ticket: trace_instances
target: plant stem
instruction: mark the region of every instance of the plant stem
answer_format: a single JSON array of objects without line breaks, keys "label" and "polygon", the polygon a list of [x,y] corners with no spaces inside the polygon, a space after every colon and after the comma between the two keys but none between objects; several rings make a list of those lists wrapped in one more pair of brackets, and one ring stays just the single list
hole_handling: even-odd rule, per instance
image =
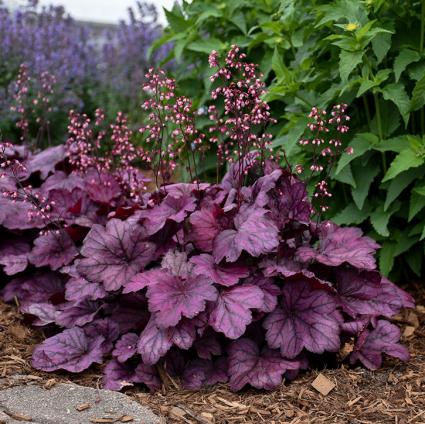
[{"label": "plant stem", "polygon": [[362,96],[365,112],[368,124],[369,132],[371,129],[371,117],[368,103],[367,99],[365,95]]},{"label": "plant stem", "polygon": [[[380,141],[384,140],[383,139],[383,131],[382,127],[381,114],[379,101],[378,97],[376,93],[374,93],[374,100],[375,106],[378,131]],[[386,161],[385,152],[381,152],[383,169],[384,173],[388,172],[387,171],[387,165]]]},{"label": "plant stem", "polygon": [[[424,46],[424,42],[425,20],[425,0],[422,0],[421,5],[421,23],[420,36],[419,51],[420,55],[422,55]],[[424,108],[422,107],[420,111],[420,116],[421,134],[423,135],[425,131],[425,117]]]},{"label": "plant stem", "polygon": [[422,0],[421,5],[422,3],[421,12],[421,25],[420,38],[419,49],[419,53],[422,54],[424,46],[424,33],[425,27],[424,29],[425,19],[425,0]]}]

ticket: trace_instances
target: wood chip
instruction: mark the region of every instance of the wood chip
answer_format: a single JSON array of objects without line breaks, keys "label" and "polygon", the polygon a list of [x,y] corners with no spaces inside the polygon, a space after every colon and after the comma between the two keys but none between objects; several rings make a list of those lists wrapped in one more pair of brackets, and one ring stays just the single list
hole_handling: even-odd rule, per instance
[{"label": "wood chip", "polygon": [[403,332],[403,337],[406,338],[411,337],[414,333],[416,328],[413,326],[406,326]]},{"label": "wood chip", "polygon": [[30,422],[32,421],[32,417],[24,414],[16,413],[9,413],[7,414],[11,416],[10,417],[18,421],[25,421]]},{"label": "wood chip", "polygon": [[15,337],[20,340],[25,340],[23,339],[27,338],[27,333],[26,328],[20,325],[11,325],[9,329],[9,333]]},{"label": "wood chip", "polygon": [[215,419],[213,413],[203,412],[199,415],[207,422],[213,424],[215,423]]},{"label": "wood chip", "polygon": [[125,423],[134,421],[134,417],[133,417],[129,415],[125,415],[123,416],[118,420],[121,422]]},{"label": "wood chip", "polygon": [[318,391],[320,393],[325,396],[329,394],[335,387],[335,384],[325,376],[321,373],[320,373],[312,383],[312,387]]},{"label": "wood chip", "polygon": [[170,413],[169,411],[170,416],[177,419],[181,419],[185,417],[186,413],[183,409],[177,407],[173,407],[172,409],[171,407]]},{"label": "wood chip", "polygon": [[81,412],[90,408],[92,406],[88,403],[82,403],[84,404],[80,404],[75,407],[76,410],[80,412]]}]

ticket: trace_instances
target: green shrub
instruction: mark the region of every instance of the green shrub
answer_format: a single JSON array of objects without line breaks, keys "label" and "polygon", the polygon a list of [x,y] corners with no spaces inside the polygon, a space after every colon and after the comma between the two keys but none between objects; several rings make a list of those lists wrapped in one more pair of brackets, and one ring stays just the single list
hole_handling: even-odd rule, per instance
[{"label": "green shrub", "polygon": [[195,104],[200,107],[205,103],[211,83],[206,57],[213,49],[223,53],[233,44],[237,44],[246,51],[250,60],[259,64],[269,89],[267,99],[278,122],[274,129],[274,145],[278,150],[284,148],[291,161],[306,163],[310,154],[297,143],[306,129],[306,113],[314,106],[325,108],[336,102],[348,103],[353,117],[348,142],[354,149],[354,155],[342,155],[333,173],[334,202],[328,214],[338,223],[360,225],[381,243],[380,270],[396,279],[405,278],[412,272],[419,276],[423,267],[425,228],[425,119],[425,64],[424,39],[425,1],[385,0],[234,0],[194,0],[166,12],[169,25],[162,38],[155,43],[154,48],[172,40],[174,48],[168,58],[177,61],[175,73],[182,90],[197,99]]}]

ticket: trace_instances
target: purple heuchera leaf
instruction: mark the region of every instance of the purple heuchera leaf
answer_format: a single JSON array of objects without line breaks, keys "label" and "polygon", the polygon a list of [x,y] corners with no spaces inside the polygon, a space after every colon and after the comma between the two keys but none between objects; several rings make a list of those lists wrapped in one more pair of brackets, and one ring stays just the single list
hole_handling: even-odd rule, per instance
[{"label": "purple heuchera leaf", "polygon": [[30,262],[38,267],[49,266],[52,270],[56,270],[65,265],[69,264],[77,255],[78,251],[68,234],[63,230],[59,231],[51,231],[46,234],[42,235],[35,239],[33,248],[29,256]]},{"label": "purple heuchera leaf", "polygon": [[216,303],[211,312],[209,323],[216,331],[224,333],[229,339],[236,339],[243,335],[247,326],[252,321],[252,314],[250,309],[263,307],[264,299],[263,291],[259,288],[253,285],[243,285],[227,289],[222,290],[219,295]]},{"label": "purple heuchera leaf", "polygon": [[138,334],[132,333],[127,333],[120,338],[115,344],[115,348],[112,352],[112,355],[116,358],[118,362],[124,362],[135,355],[137,352],[137,345],[139,338]]},{"label": "purple heuchera leaf", "polygon": [[221,355],[222,351],[221,346],[216,333],[211,333],[213,334],[205,335],[201,338],[195,341],[194,346],[199,357],[203,359],[210,359],[214,356]]},{"label": "purple heuchera leaf", "polygon": [[262,270],[263,274],[267,277],[274,277],[280,275],[284,277],[289,277],[299,273],[304,269],[303,265],[293,259],[294,258],[285,257],[274,259],[268,258],[261,261],[259,265]]},{"label": "purple heuchera leaf", "polygon": [[220,358],[215,361],[204,359],[196,359],[188,364],[183,373],[183,385],[186,389],[193,390],[198,390],[204,387],[211,386],[219,382],[224,383],[228,381],[227,368],[227,360],[224,358]]},{"label": "purple heuchera leaf", "polygon": [[190,238],[194,242],[195,246],[205,252],[212,252],[215,239],[222,229],[218,219],[219,215],[223,213],[222,209],[215,205],[212,205],[209,209],[203,208],[191,214],[189,219],[191,224]]},{"label": "purple heuchera leaf", "polygon": [[195,275],[191,275],[186,278],[176,277],[164,271],[153,285],[149,285],[147,293],[149,308],[150,312],[154,314],[156,323],[161,327],[168,327],[175,326],[183,316],[188,318],[192,318],[205,309],[206,301],[214,301],[217,297],[217,292],[209,279],[203,276]]},{"label": "purple heuchera leaf", "polygon": [[74,174],[68,175],[64,172],[60,171],[56,171],[56,172],[47,178],[45,182],[41,186],[42,192],[46,193],[52,190],[59,189],[65,190],[71,192],[77,188],[83,190],[85,189],[85,183],[83,179],[79,176]]},{"label": "purple heuchera leaf", "polygon": [[358,359],[368,368],[373,370],[379,368],[382,364],[382,355],[383,353],[400,359],[406,362],[409,358],[409,353],[407,348],[399,343],[400,335],[400,330],[396,325],[392,324],[385,320],[378,320],[376,326],[373,330],[366,330],[362,333],[357,341],[353,352],[350,357],[350,361],[353,365]]},{"label": "purple heuchera leaf", "polygon": [[319,233],[319,244],[316,249],[306,246],[300,247],[297,252],[297,259],[304,263],[312,261],[316,261],[328,266],[338,266],[346,262],[353,266],[360,269],[373,270],[376,268],[376,262],[374,256],[375,251],[379,248],[378,244],[368,237],[362,236],[362,232],[359,228],[349,227],[342,228],[330,222],[325,222],[320,226]]},{"label": "purple heuchera leaf", "polygon": [[358,315],[384,316],[390,318],[400,312],[402,308],[414,307],[414,302],[412,297],[407,293],[399,288],[388,280],[382,277],[376,272],[357,272],[353,270],[340,270],[337,274],[339,300],[344,311],[354,318]]},{"label": "purple heuchera leaf", "polygon": [[152,260],[155,248],[154,244],[146,241],[143,229],[138,225],[133,225],[117,219],[112,219],[107,223],[106,228],[100,225],[94,225],[84,241],[81,253],[85,258],[77,261],[77,270],[90,281],[104,284],[105,289],[109,291],[118,290]]},{"label": "purple heuchera leaf", "polygon": [[74,327],[47,339],[42,343],[36,347],[33,353],[32,366],[37,369],[48,372],[63,369],[75,373],[80,372],[90,367],[91,363],[102,363],[102,354],[101,345],[105,338],[101,336],[93,337],[88,337],[83,329],[78,327]]},{"label": "purple heuchera leaf", "polygon": [[86,298],[92,300],[96,300],[105,298],[108,295],[102,284],[87,281],[84,277],[72,277],[66,284],[65,298],[69,301],[74,301],[81,300]]},{"label": "purple heuchera leaf", "polygon": [[30,302],[31,303],[41,303],[48,302],[55,295],[63,293],[64,289],[63,281],[60,274],[52,272],[46,272],[48,273],[37,274],[33,276],[25,276],[16,278],[6,285],[3,291],[3,299],[7,302],[12,302],[16,296],[22,303]]},{"label": "purple heuchera leaf", "polygon": [[144,224],[150,235],[154,234],[163,228],[168,220],[170,220],[179,223],[183,222],[189,212],[193,212],[196,208],[196,200],[190,195],[183,195],[177,198],[172,196],[169,194],[162,202],[161,204],[151,209],[145,211],[144,210],[140,217],[144,217],[146,222]]},{"label": "purple heuchera leaf", "polygon": [[323,290],[313,290],[307,282],[298,281],[286,283],[283,289],[283,296],[280,306],[267,316],[263,325],[266,330],[266,339],[270,348],[279,348],[283,357],[294,358],[305,348],[314,353],[322,353],[326,350],[334,352],[340,348],[339,326],[341,320],[336,310],[337,305],[334,299]]},{"label": "purple heuchera leaf", "polygon": [[162,268],[168,270],[172,275],[180,277],[187,277],[191,273],[193,269],[193,265],[188,260],[186,252],[181,252],[177,250],[169,250],[163,257],[161,264]]},{"label": "purple heuchera leaf", "polygon": [[38,228],[44,228],[46,224],[44,219],[41,216],[33,214],[29,217],[30,213],[33,211],[33,207],[29,202],[23,201],[16,201],[0,196],[0,225],[9,230],[22,230]]},{"label": "purple heuchera leaf", "polygon": [[63,161],[66,155],[65,150],[65,146],[62,144],[54,147],[50,147],[31,157],[27,160],[26,165],[27,169],[30,174],[37,172],[40,172],[40,175],[43,180],[46,179],[49,174],[55,170],[56,165]]},{"label": "purple heuchera leaf", "polygon": [[195,265],[194,270],[195,274],[203,275],[210,278],[214,283],[225,286],[232,286],[238,283],[240,279],[250,276],[250,271],[248,267],[240,264],[216,264],[213,257],[207,254],[200,254],[202,255],[194,256],[189,261]]},{"label": "purple heuchera leaf", "polygon": [[88,323],[93,321],[95,317],[101,308],[100,303],[95,301],[92,301],[86,298],[76,302],[70,302],[64,305],[61,305],[61,310],[58,312],[56,321],[58,325],[67,328],[71,328],[75,326],[83,326]]},{"label": "purple heuchera leaf", "polygon": [[86,336],[95,338],[99,336],[103,336],[104,340],[100,347],[104,354],[109,354],[112,350],[115,342],[120,335],[120,328],[119,324],[110,318],[104,318],[102,319],[98,319],[91,322],[84,327],[85,333],[88,335]]},{"label": "purple heuchera leaf", "polygon": [[182,349],[186,350],[190,348],[195,340],[196,334],[194,323],[188,320],[183,319],[176,327],[164,328],[159,328],[152,317],[139,338],[137,350],[141,355],[144,363],[151,365],[156,363],[166,354],[173,344],[175,344]]},{"label": "purple heuchera leaf", "polygon": [[141,334],[138,343],[137,351],[142,357],[143,362],[150,365],[156,364],[168,351],[172,345],[171,333],[173,329],[159,329],[152,318],[151,319]]},{"label": "purple heuchera leaf", "polygon": [[257,180],[252,187],[252,194],[253,200],[257,206],[263,207],[268,204],[269,200],[268,192],[276,186],[276,182],[281,178],[282,174],[282,169],[277,169],[268,174],[257,179]]},{"label": "purple heuchera leaf", "polygon": [[263,304],[260,310],[267,313],[272,312],[276,308],[277,304],[277,299],[281,292],[281,289],[273,283],[273,279],[260,276],[261,277],[253,277],[247,280],[247,283],[253,284],[261,289],[263,293]]},{"label": "purple heuchera leaf", "polygon": [[30,245],[25,241],[18,238],[14,239],[15,238],[8,237],[6,241],[1,243],[0,248],[0,265],[4,265],[3,271],[8,275],[13,275],[23,271],[26,269],[28,262],[28,254],[31,249]]},{"label": "purple heuchera leaf", "polygon": [[87,192],[90,198],[94,201],[103,204],[108,205],[115,199],[121,195],[121,189],[116,179],[112,174],[104,172],[100,174],[96,171],[91,172],[93,173],[88,173],[85,177]]},{"label": "purple heuchera leaf", "polygon": [[57,307],[50,303],[26,303],[21,306],[20,310],[22,313],[29,314],[37,318],[31,322],[32,325],[37,326],[43,326],[51,323],[55,323],[57,319],[58,313]]},{"label": "purple heuchera leaf", "polygon": [[116,360],[112,358],[106,365],[104,369],[103,380],[103,389],[118,391],[126,387],[134,385],[132,381],[134,374],[134,368],[132,365],[123,363]]},{"label": "purple heuchera leaf", "polygon": [[103,387],[110,390],[120,390],[127,386],[131,386],[135,383],[143,383],[152,391],[158,390],[161,386],[158,375],[154,367],[141,363],[136,367],[130,364],[121,363],[113,359],[114,360],[109,361],[104,370]]},{"label": "purple heuchera leaf", "polygon": [[246,206],[240,210],[234,219],[235,229],[228,229],[221,232],[215,239],[213,255],[217,264],[224,258],[230,262],[236,262],[243,250],[255,257],[274,251],[279,245],[278,229],[273,221],[267,216],[268,210],[254,206],[248,207]]},{"label": "purple heuchera leaf", "polygon": [[157,281],[163,279],[168,274],[163,270],[159,268],[155,268],[150,270],[136,274],[135,276],[131,278],[129,282],[124,285],[123,293],[131,293],[139,291],[151,285],[155,285]]},{"label": "purple heuchera leaf", "polygon": [[282,383],[282,375],[288,370],[297,370],[300,366],[300,362],[288,360],[281,357],[279,351],[266,348],[260,353],[258,346],[254,341],[246,338],[241,338],[230,345],[229,352],[229,367],[228,371],[230,378],[230,388],[235,391],[242,389],[245,385],[249,384],[258,389],[262,389],[271,390],[276,388]]}]

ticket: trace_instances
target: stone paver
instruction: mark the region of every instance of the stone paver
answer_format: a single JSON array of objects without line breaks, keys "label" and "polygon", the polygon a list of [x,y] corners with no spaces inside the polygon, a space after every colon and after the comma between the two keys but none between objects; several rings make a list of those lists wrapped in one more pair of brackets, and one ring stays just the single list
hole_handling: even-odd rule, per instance
[{"label": "stone paver", "polygon": [[[74,384],[58,384],[48,390],[36,385],[31,384],[11,387],[0,391],[0,423],[13,424],[28,422],[35,424],[87,424],[107,422],[113,422],[117,423],[126,422],[133,424],[160,424],[160,419],[152,411],[132,400],[124,394],[105,390],[100,390],[81,386]],[[77,408],[84,409],[79,412]]]}]

